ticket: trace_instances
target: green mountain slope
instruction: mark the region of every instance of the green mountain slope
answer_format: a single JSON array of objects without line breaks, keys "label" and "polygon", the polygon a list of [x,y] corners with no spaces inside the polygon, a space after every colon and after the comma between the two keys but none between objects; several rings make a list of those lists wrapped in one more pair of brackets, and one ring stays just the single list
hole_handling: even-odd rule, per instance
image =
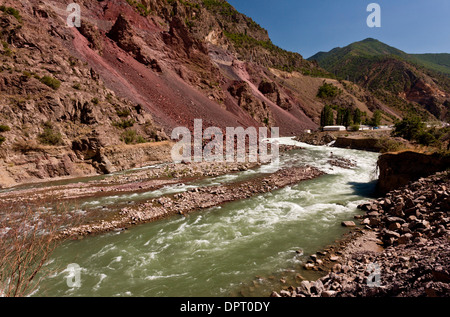
[{"label": "green mountain slope", "polygon": [[445,120],[449,117],[448,101],[450,97],[450,54],[409,54],[374,39],[370,38],[362,41],[353,43],[343,48],[336,48],[328,52],[321,52],[307,59],[317,61],[319,65],[339,78],[352,81],[368,89],[390,106],[395,108],[405,114],[418,114],[430,120],[429,114],[438,119]]},{"label": "green mountain slope", "polygon": [[442,53],[440,54],[410,54],[411,61],[415,61],[419,64],[423,65],[423,66],[432,70],[437,71],[446,75],[450,76],[450,54],[446,53]]}]

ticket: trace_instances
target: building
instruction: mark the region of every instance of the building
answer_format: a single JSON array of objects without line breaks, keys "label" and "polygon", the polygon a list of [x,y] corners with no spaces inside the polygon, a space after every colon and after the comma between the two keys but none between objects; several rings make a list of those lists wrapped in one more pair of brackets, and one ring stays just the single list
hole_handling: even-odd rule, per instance
[{"label": "building", "polygon": [[346,127],[344,126],[325,126],[324,128],[323,126],[323,131],[346,131]]}]

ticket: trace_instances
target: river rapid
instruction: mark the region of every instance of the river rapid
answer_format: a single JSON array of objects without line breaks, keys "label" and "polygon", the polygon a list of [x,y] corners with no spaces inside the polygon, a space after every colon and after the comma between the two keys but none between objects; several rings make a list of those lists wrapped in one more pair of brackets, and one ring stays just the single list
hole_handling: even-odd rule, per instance
[{"label": "river rapid", "polygon": [[[226,175],[146,193],[145,198],[192,189],[198,186],[208,186],[245,179],[255,175],[272,172],[283,167],[310,165],[324,171],[326,175],[269,193],[191,214],[186,217],[176,216],[156,222],[135,227],[125,231],[110,233],[75,241],[66,241],[56,249],[46,267],[53,273],[43,279],[33,296],[137,296],[160,297],[202,297],[269,296],[272,290],[279,290],[283,282],[294,282],[300,273],[305,278],[319,278],[321,273],[302,271],[302,267],[309,255],[339,239],[348,229],[341,227],[341,221],[353,219],[354,215],[362,213],[356,209],[358,204],[372,198],[375,190],[377,153],[309,145],[282,138],[279,143],[304,147],[282,154],[279,166],[267,165],[240,173]],[[329,163],[331,151],[336,156],[354,161],[358,166],[348,169],[334,166]],[[73,286],[69,281],[73,281],[72,271],[67,269],[69,264],[77,264],[80,268],[79,277],[80,285]],[[116,196],[106,198],[114,209],[114,201],[133,198]],[[143,199],[141,194],[135,197]]]}]

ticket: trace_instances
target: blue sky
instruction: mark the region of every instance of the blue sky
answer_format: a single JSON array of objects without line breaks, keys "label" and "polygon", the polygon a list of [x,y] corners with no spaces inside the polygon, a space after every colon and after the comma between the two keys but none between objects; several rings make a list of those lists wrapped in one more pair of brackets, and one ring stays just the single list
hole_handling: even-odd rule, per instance
[{"label": "blue sky", "polygon": [[[249,16],[267,30],[273,42],[282,48],[299,53],[307,58],[320,51],[328,51],[336,47],[342,47],[356,41],[371,37],[409,53],[450,53],[450,0],[228,0],[237,10]],[[365,22],[370,13],[366,11],[368,4],[376,2],[381,6],[381,28],[369,28]]]}]

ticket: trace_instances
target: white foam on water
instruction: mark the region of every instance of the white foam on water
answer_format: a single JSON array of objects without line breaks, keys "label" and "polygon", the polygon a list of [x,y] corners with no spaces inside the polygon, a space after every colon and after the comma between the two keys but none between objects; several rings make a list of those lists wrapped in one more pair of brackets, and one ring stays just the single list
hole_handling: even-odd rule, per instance
[{"label": "white foam on water", "polygon": [[[144,278],[146,280],[150,280],[167,279],[177,277],[183,276],[187,275],[187,273],[183,273],[181,274],[163,275],[151,275]],[[161,272],[160,274],[162,274]]]}]

